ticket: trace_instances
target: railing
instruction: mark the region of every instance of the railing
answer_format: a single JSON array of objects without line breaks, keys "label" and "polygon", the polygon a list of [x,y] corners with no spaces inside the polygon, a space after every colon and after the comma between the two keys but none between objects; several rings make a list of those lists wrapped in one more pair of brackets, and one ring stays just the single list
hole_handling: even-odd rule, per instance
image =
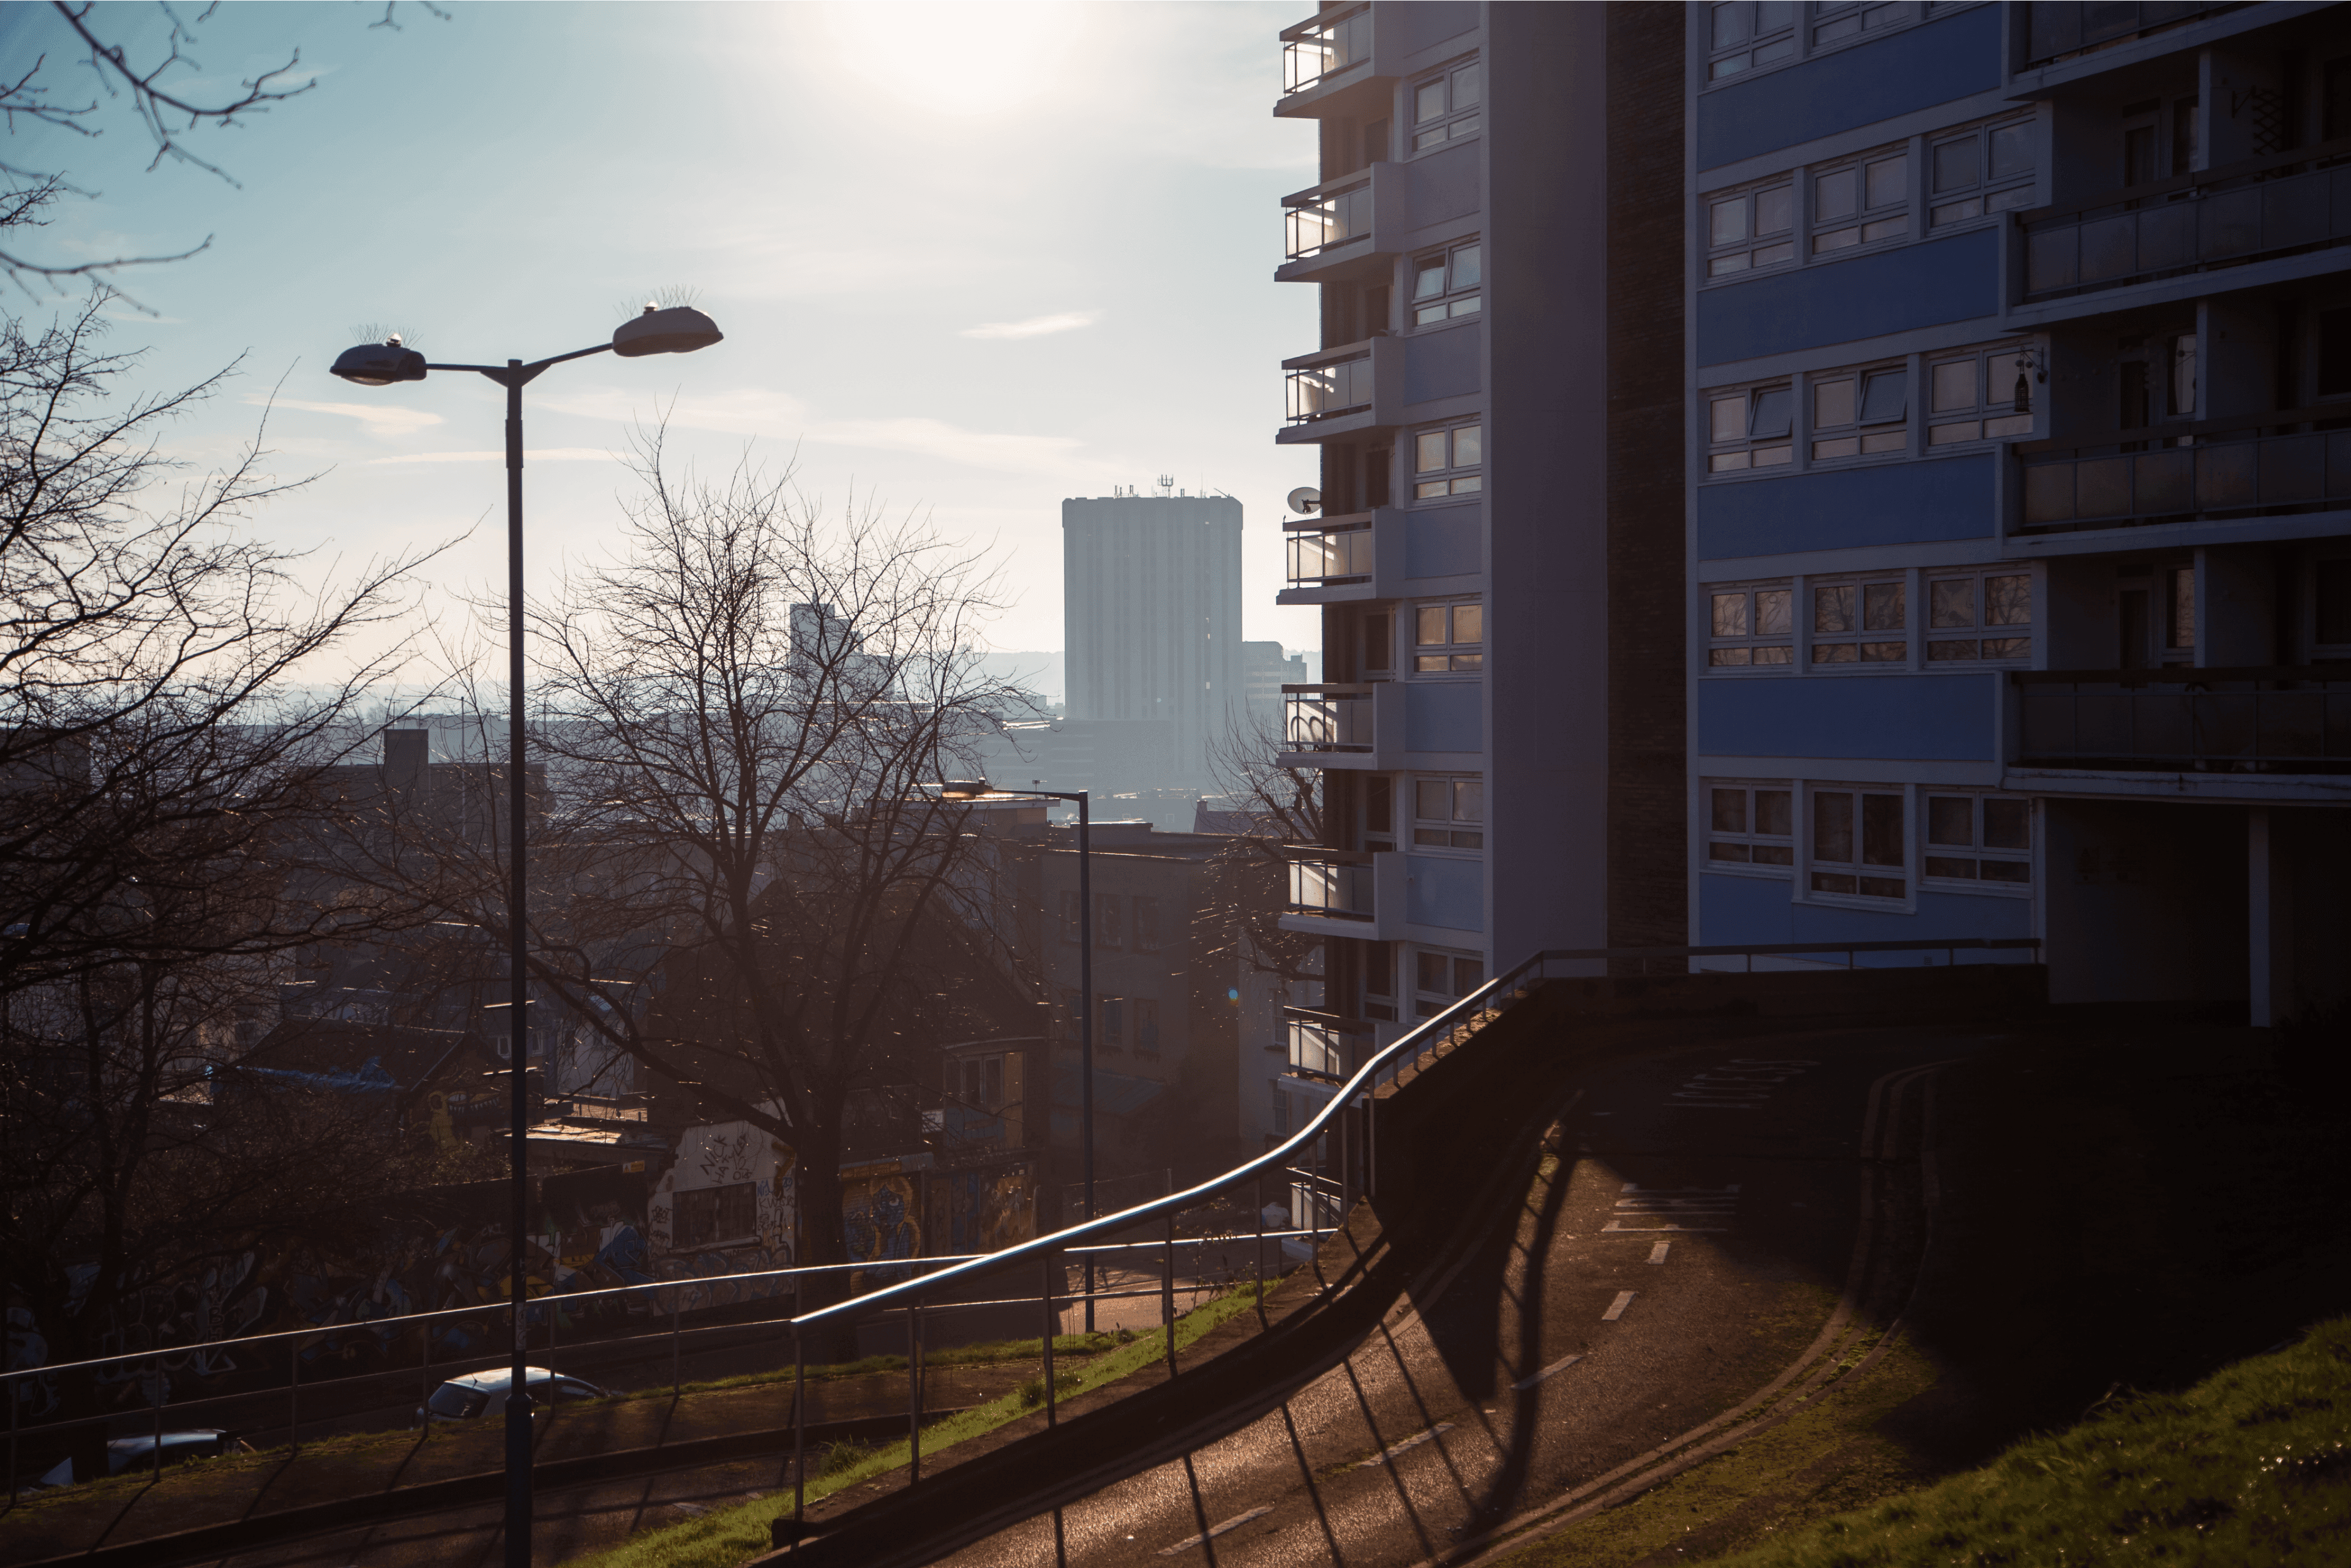
[{"label": "railing", "polygon": [[1373,189],[1367,175],[1358,183],[1335,193],[1319,187],[1283,198],[1285,230],[1285,256],[1293,260],[1370,235],[1373,227]]},{"label": "railing", "polygon": [[1350,1072],[1351,1041],[1370,1037],[1374,1027],[1369,1020],[1345,1018],[1302,1009],[1289,1009],[1283,1019],[1283,1050],[1289,1069],[1305,1075],[1340,1081]]},{"label": "railing", "polygon": [[2351,155],[2351,138],[2346,138],[2109,192],[2089,201],[2019,214],[2025,235],[2024,297],[2030,302],[2343,243],[2351,237],[2351,168],[2340,167]]},{"label": "railing", "polygon": [[1293,94],[1319,85],[1327,77],[1371,57],[1374,22],[1370,7],[1366,5],[1335,20],[1321,16],[1284,30],[1284,95]]},{"label": "railing", "polygon": [[2022,530],[2051,532],[2325,509],[2351,504],[2351,430],[2294,430],[2297,426],[2351,422],[2351,403],[2329,408],[2307,408],[2119,432],[2089,442],[2050,440],[2015,444],[2011,449],[2022,467]]},{"label": "railing", "polygon": [[2015,671],[2010,674],[2021,695],[2021,764],[2137,770],[2331,774],[2351,772],[2351,665],[2084,671]]},{"label": "railing", "polygon": [[1374,702],[1377,687],[1367,684],[1283,685],[1284,747],[1292,752],[1367,752],[1375,749]]},{"label": "railing", "polygon": [[2236,8],[2234,4],[2212,4],[2199,0],[2149,0],[2146,3],[2077,3],[2074,0],[2046,0],[2015,9],[2029,26],[2024,69],[2037,68],[2065,56],[2207,15]]},{"label": "railing", "polygon": [[1369,919],[1374,915],[1374,871],[1369,854],[1301,847],[1299,858],[1289,861],[1289,909],[1294,913]]},{"label": "railing", "polygon": [[1286,375],[1285,416],[1293,424],[1368,409],[1374,399],[1374,367],[1369,351],[1347,359],[1327,361],[1290,370]]},{"label": "railing", "polygon": [[1374,572],[1374,530],[1367,522],[1342,528],[1325,526],[1315,530],[1292,530],[1285,535],[1287,582],[1292,586],[1330,585],[1369,579]]}]

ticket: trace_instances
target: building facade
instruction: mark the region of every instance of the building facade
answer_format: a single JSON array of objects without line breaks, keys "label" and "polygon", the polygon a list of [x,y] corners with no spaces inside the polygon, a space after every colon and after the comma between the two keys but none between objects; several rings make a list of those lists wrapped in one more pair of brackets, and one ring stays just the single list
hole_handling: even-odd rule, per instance
[{"label": "building facade", "polygon": [[1285,765],[1318,774],[1325,843],[1294,862],[1286,927],[1324,938],[1325,985],[1319,1007],[1292,1007],[1284,1032],[1290,1077],[1311,1085],[1535,951],[1677,945],[1687,939],[1680,444],[1682,6],[1520,5],[1381,1],[1328,6],[1282,32],[1285,89],[1274,113],[1316,123],[1321,180],[1285,199],[1283,282],[1317,287],[1322,341],[1285,361],[1287,422],[1277,440],[1320,450],[1320,505],[1286,523],[1287,603],[1323,607],[1323,680],[1285,685]]},{"label": "building facade", "polygon": [[1169,765],[1175,773],[1144,787],[1206,783],[1210,748],[1242,715],[1245,697],[1241,642],[1241,505],[1228,496],[1128,495],[1063,501],[1066,714],[1071,720],[1164,721],[1171,725]]},{"label": "building facade", "polygon": [[2351,13],[2317,5],[1740,5],[1694,7],[1685,61],[1689,909],[1693,939],[1705,943],[2040,936],[2057,1000],[2165,1000],[2249,1009],[2257,1026],[2341,1004],[2346,931],[2335,891],[2351,837]]}]

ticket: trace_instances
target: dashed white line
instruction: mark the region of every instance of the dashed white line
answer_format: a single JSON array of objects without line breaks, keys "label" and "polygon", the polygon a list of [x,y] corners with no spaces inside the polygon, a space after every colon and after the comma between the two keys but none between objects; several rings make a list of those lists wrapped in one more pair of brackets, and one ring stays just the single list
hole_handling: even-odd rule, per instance
[{"label": "dashed white line", "polygon": [[1661,1265],[1666,1262],[1671,1245],[1670,1241],[1658,1241],[1653,1247],[1646,1261],[1653,1265]]},{"label": "dashed white line", "polygon": [[1617,1321],[1638,1292],[1632,1291],[1624,1291],[1617,1293],[1613,1302],[1603,1314],[1602,1321]]},{"label": "dashed white line", "polygon": [[1568,1355],[1513,1385],[1513,1390],[1524,1391],[1540,1384],[1583,1358],[1582,1353]]},{"label": "dashed white line", "polygon": [[1165,1557],[1171,1556],[1200,1545],[1208,1540],[1224,1533],[1271,1511],[1273,1505],[1264,1505],[1236,1516],[1214,1526],[1206,1531],[1159,1550],[1156,1554]]},{"label": "dashed white line", "polygon": [[1364,1462],[1368,1466],[1389,1462],[1405,1452],[1429,1441],[1452,1428],[1453,1423],[1447,1422],[1437,1424],[1415,1436],[1397,1442]]}]

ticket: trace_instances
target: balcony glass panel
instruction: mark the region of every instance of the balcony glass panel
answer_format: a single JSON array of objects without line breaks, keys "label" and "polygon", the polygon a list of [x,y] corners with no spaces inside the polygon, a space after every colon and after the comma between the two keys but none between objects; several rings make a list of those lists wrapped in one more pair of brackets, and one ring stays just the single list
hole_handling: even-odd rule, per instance
[{"label": "balcony glass panel", "polygon": [[1317,86],[1324,78],[1368,57],[1371,54],[1373,20],[1370,9],[1366,8],[1341,20],[1313,24],[1286,44],[1284,53],[1284,93],[1294,93]]},{"label": "balcony glass panel", "polygon": [[1371,358],[1367,353],[1355,358],[1292,371],[1286,377],[1286,408],[1288,420],[1294,424],[1368,408],[1373,399],[1373,370]]},{"label": "balcony glass panel", "polygon": [[1285,256],[1292,260],[1370,235],[1373,225],[1373,192],[1368,183],[1346,191],[1318,195],[1288,204],[1285,213]]},{"label": "balcony glass panel", "polygon": [[1292,532],[1287,536],[1287,580],[1293,586],[1322,584],[1367,578],[1374,573],[1374,530],[1366,527],[1341,530]]},{"label": "balcony glass panel", "polygon": [[1326,688],[1284,693],[1284,730],[1286,748],[1292,751],[1370,751],[1374,747],[1374,698],[1370,686]]},{"label": "balcony glass panel", "polygon": [[2313,666],[2233,670],[2015,673],[2022,697],[2022,758],[2029,766],[2195,772],[2351,773],[2351,668]]},{"label": "balcony glass panel", "polygon": [[1369,1027],[1357,1021],[1295,1014],[1284,1019],[1285,1052],[1289,1066],[1295,1071],[1343,1079],[1352,1071],[1349,1043],[1353,1035],[1369,1033]]},{"label": "balcony glass panel", "polygon": [[2282,410],[2262,417],[2265,425],[2229,431],[2224,421],[2207,421],[2175,428],[2118,433],[2102,446],[2057,449],[2043,442],[2018,454],[2022,471],[2022,531],[2122,527],[2199,517],[2262,516],[2351,506],[2351,432],[2300,432],[2292,426],[2342,417],[2343,409]]},{"label": "balcony glass panel", "polygon": [[1297,912],[1370,920],[1374,914],[1373,870],[1369,865],[1324,861],[1300,860],[1290,862],[1290,907]]}]

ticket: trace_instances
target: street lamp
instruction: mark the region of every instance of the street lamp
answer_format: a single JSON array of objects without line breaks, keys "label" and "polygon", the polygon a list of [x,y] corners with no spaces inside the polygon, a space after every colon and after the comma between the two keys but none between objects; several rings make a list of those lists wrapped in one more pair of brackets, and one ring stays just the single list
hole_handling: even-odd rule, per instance
[{"label": "street lamp", "polygon": [[532,1525],[532,1413],[527,1381],[528,1347],[525,1235],[528,1220],[526,883],[524,592],[522,388],[554,364],[609,350],[623,357],[693,351],[721,340],[722,335],[710,317],[689,306],[662,308],[652,303],[614,330],[609,342],[530,362],[509,359],[505,365],[432,364],[394,334],[382,343],[360,345],[341,352],[330,369],[334,375],[370,387],[423,380],[429,371],[472,371],[507,388],[506,458],[508,523],[510,863],[507,904],[510,978],[510,1307],[513,1328],[510,1384],[506,1410],[506,1559],[509,1568],[530,1568]]},{"label": "street lamp", "polygon": [[[1044,799],[1076,802],[1078,812],[1079,878],[1081,946],[1081,1133],[1083,1219],[1095,1218],[1092,1019],[1093,999],[1092,975],[1094,918],[1090,889],[1090,816],[1088,793],[1041,789],[998,789],[984,779],[944,782],[939,786],[941,800],[962,802],[987,800]],[[1090,1252],[1084,1261],[1084,1329],[1089,1334],[1094,1331],[1093,1264]]]}]

